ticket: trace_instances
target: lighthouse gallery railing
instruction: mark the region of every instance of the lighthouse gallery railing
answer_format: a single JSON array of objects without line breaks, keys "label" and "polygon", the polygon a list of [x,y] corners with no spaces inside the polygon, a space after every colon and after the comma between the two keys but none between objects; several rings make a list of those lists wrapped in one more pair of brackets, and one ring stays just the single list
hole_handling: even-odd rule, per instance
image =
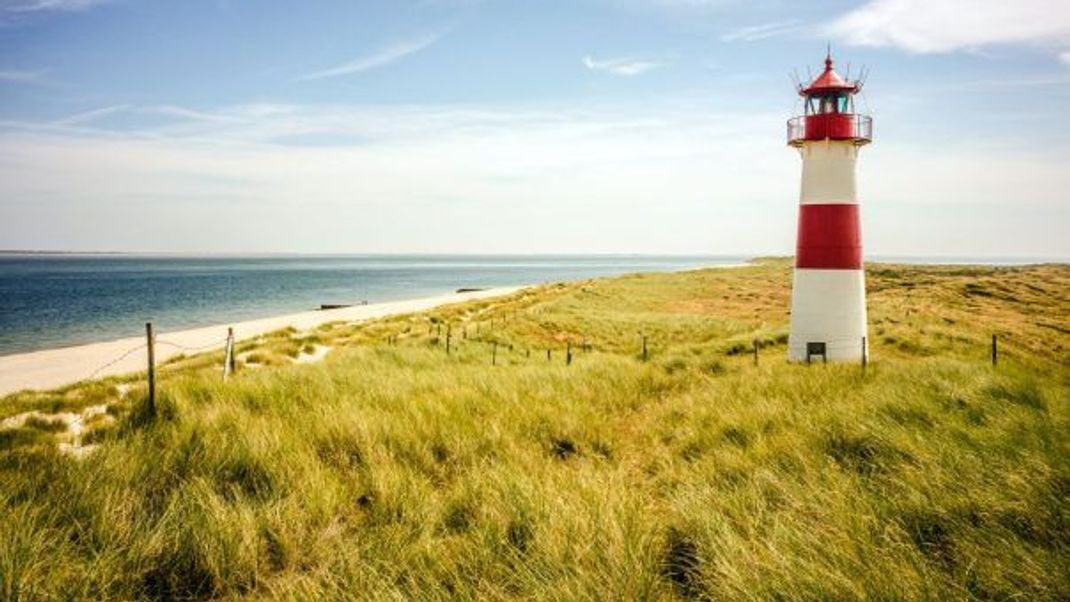
[{"label": "lighthouse gallery railing", "polygon": [[837,140],[852,140],[857,144],[868,144],[872,139],[872,119],[869,115],[857,114],[831,113],[793,117],[787,121],[787,141],[789,145],[798,145],[807,140],[811,141],[828,139]]}]

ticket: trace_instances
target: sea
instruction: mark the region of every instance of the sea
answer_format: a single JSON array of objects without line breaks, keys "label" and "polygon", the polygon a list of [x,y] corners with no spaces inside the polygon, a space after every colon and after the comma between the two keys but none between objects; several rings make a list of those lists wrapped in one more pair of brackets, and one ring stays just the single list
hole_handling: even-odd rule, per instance
[{"label": "sea", "polygon": [[637,272],[659,272],[744,263],[746,256],[641,256],[637,255],[555,256],[342,255],[322,256],[184,256],[166,255],[1,253],[0,258],[0,355],[4,355],[115,339],[143,334],[145,322],[152,321],[160,332],[241,321],[317,309],[323,304],[354,304],[401,300],[444,294],[463,288],[485,288],[567,281]]}]

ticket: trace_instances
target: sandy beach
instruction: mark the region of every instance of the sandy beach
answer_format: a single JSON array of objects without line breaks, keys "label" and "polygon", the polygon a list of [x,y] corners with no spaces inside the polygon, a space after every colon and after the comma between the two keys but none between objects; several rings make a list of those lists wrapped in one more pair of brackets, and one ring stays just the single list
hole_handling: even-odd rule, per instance
[{"label": "sandy beach", "polygon": [[[510,294],[524,287],[503,287],[483,290],[407,300],[361,305],[329,310],[317,310],[228,324],[224,324],[178,331],[157,333],[156,361],[160,363],[181,353],[193,354],[223,348],[228,327],[233,327],[238,341],[288,327],[306,330],[325,323],[342,321],[353,322],[422,311],[449,304]],[[26,389],[51,389],[84,380],[137,372],[146,369],[145,350],[137,349],[145,343],[143,336],[83,345],[4,356],[0,356],[0,396]]]}]

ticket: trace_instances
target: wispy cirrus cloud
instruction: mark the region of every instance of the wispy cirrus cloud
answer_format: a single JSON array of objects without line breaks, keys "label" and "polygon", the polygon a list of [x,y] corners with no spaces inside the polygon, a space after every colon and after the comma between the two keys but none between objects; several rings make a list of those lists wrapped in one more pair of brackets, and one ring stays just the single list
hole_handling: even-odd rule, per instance
[{"label": "wispy cirrus cloud", "polygon": [[297,79],[303,81],[324,79],[353,74],[384,66],[408,56],[419,52],[433,45],[443,37],[444,32],[438,32],[406,40],[400,41],[384,47],[370,54],[360,56],[338,65],[306,74]]},{"label": "wispy cirrus cloud", "polygon": [[75,11],[88,9],[94,6],[110,2],[113,0],[0,0],[0,11],[8,13],[28,13],[52,11]]},{"label": "wispy cirrus cloud", "polygon": [[51,126],[71,126],[85,124],[106,116],[128,111],[133,108],[130,104],[118,104],[85,111],[56,120],[48,124]]},{"label": "wispy cirrus cloud", "polygon": [[826,28],[826,32],[852,44],[870,46],[893,46],[920,53],[934,53],[976,49],[987,45],[1010,44],[1040,45],[1066,48],[1070,43],[1070,4],[1062,0],[942,0],[938,3],[927,0],[873,0],[839,17]]},{"label": "wispy cirrus cloud", "polygon": [[44,77],[46,72],[42,70],[12,70],[0,70],[0,82],[37,84],[45,81]]},{"label": "wispy cirrus cloud", "polygon": [[629,57],[623,57],[604,59],[597,59],[587,54],[581,60],[582,64],[590,70],[607,72],[614,75],[628,77],[642,74],[651,70],[664,66],[664,62],[660,61],[636,59]]},{"label": "wispy cirrus cloud", "polygon": [[736,29],[721,36],[721,40],[726,42],[739,41],[751,42],[779,36],[799,31],[803,26],[797,19],[771,22],[757,25],[743,27]]}]

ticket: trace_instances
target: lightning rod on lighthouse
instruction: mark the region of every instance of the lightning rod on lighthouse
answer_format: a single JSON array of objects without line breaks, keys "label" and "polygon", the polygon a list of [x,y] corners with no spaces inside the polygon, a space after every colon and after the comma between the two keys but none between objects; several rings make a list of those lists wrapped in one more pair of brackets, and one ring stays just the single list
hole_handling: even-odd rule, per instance
[{"label": "lightning rod on lighthouse", "polygon": [[855,167],[860,148],[872,141],[872,119],[854,111],[854,96],[862,89],[860,80],[849,81],[834,71],[831,52],[826,56],[824,72],[806,86],[799,86],[798,92],[803,99],[804,114],[790,119],[787,124],[788,144],[798,150],[802,159],[802,172],[788,352],[790,361],[857,361],[866,353],[867,322],[859,208],[856,191]]}]

